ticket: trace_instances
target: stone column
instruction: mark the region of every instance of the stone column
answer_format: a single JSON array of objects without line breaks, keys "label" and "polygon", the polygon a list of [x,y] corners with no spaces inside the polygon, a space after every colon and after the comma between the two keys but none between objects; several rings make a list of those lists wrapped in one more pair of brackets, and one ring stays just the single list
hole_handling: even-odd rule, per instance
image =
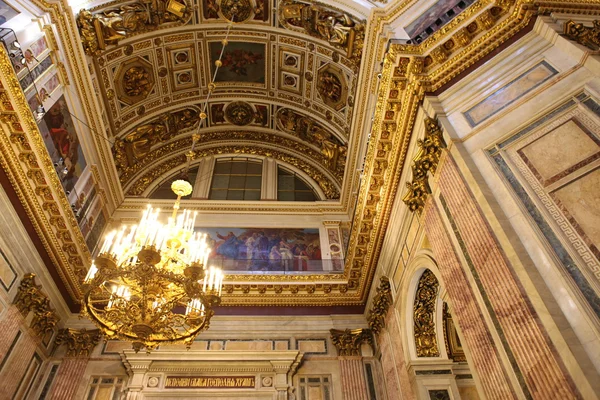
[{"label": "stone column", "polygon": [[277,164],[275,160],[270,158],[265,158],[263,161],[262,177],[261,192],[261,200],[277,200],[277,183],[278,179],[277,172]]},{"label": "stone column", "polygon": [[134,360],[136,361],[128,360],[122,356],[124,363],[130,376],[128,386],[126,400],[135,400],[141,397],[141,393],[143,389],[144,381],[145,376],[149,368],[153,361]]},{"label": "stone column", "polygon": [[[486,395],[491,398],[503,393],[508,397],[514,397],[504,369],[517,378],[518,388],[527,398],[542,399],[556,398],[569,399],[581,397],[544,328],[523,287],[517,279],[512,267],[452,157],[448,156],[439,173],[439,207],[433,204],[426,212],[426,230],[439,264],[441,273],[454,307],[457,319],[465,338]],[[490,315],[498,340],[492,340],[473,292],[475,289],[483,299],[486,312]],[[442,213],[446,216],[459,247],[455,249],[442,221]],[[496,346],[505,354],[509,362],[502,366]],[[466,262],[464,268],[456,255],[461,251]],[[467,273],[473,275],[474,281],[472,287],[467,279]]]},{"label": "stone column", "polygon": [[372,344],[372,334],[370,329],[359,329],[351,330],[347,329],[343,331],[331,329],[331,338],[338,352],[338,358],[340,365],[342,391],[344,400],[361,400],[368,399],[368,392],[361,352],[361,347],[363,343],[367,343]]},{"label": "stone column", "polygon": [[99,342],[101,337],[99,330],[88,331],[85,329],[80,330],[68,329],[62,329],[59,333],[55,342],[57,345],[66,344],[67,348],[66,356],[61,363],[58,370],[50,393],[47,398],[51,400],[66,400],[73,399],[82,382],[83,377],[92,351]]}]

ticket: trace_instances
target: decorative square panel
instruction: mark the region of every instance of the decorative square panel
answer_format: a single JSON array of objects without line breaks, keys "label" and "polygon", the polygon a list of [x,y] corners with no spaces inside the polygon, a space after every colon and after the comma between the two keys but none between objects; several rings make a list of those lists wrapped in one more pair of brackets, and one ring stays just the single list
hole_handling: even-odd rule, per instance
[{"label": "decorative square panel", "polygon": [[282,71],[281,70],[279,86],[279,89],[282,90],[290,91],[297,94],[301,94],[302,87],[301,86],[301,78],[299,75],[288,72]]},{"label": "decorative square panel", "polygon": [[174,88],[173,91],[178,91],[184,89],[186,89],[197,86],[196,74],[194,69],[185,69],[187,70],[175,71],[173,73],[173,84]]}]

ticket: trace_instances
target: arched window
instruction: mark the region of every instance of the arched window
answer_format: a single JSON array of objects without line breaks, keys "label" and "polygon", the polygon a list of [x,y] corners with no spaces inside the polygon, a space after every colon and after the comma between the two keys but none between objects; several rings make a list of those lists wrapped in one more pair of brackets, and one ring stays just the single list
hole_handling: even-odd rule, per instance
[{"label": "arched window", "polygon": [[233,158],[223,158],[216,160],[210,190],[209,199],[214,200],[260,200],[261,196],[262,174],[262,161],[245,158],[231,157]]},{"label": "arched window", "polygon": [[[176,199],[177,197],[171,189],[171,185],[173,181],[181,178],[175,177],[171,177],[158,186],[150,195],[149,197],[153,199]],[[190,169],[188,173],[186,180],[189,182],[195,182],[198,172],[198,167]],[[190,198],[188,196],[184,198]]]},{"label": "arched window", "polygon": [[316,201],[318,198],[310,186],[296,174],[285,169],[279,166],[278,168],[277,195],[277,200],[282,201]]}]

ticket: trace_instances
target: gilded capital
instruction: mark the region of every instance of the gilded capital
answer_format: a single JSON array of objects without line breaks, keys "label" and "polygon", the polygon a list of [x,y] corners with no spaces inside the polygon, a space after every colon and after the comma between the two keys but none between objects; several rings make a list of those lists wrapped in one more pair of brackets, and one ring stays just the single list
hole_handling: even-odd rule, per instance
[{"label": "gilded capital", "polygon": [[57,346],[63,344],[67,345],[67,357],[89,357],[93,349],[101,340],[102,336],[99,330],[87,330],[84,328],[79,330],[73,329],[61,329],[58,334],[55,342]]},{"label": "gilded capital", "polygon": [[372,334],[370,329],[359,329],[349,330],[351,329],[342,330],[330,329],[332,343],[336,346],[338,352],[338,356],[361,356],[361,345],[364,343],[372,344]]}]

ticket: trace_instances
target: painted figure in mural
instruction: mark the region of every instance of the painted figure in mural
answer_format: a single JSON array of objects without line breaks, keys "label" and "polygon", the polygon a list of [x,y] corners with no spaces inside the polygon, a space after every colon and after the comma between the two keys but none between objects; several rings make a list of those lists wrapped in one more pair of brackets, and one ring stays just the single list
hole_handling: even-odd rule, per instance
[{"label": "painted figure in mural", "polygon": [[271,249],[269,255],[269,270],[272,271],[281,270],[281,264],[282,256],[277,245],[274,245]]},{"label": "painted figure in mural", "polygon": [[67,191],[71,190],[74,185],[77,178],[75,175],[75,170],[79,157],[79,143],[75,132],[72,126],[70,126],[70,121],[64,100],[59,99],[48,111],[44,117],[44,120],[48,128],[51,139],[58,156],[62,161],[64,167],[59,175]]},{"label": "painted figure in mural", "polygon": [[289,271],[293,270],[293,254],[291,250],[291,246],[289,244],[282,240],[279,244],[279,250],[281,255],[282,267],[284,271]]},{"label": "painted figure in mural", "polygon": [[232,232],[228,232],[227,236],[223,236],[217,233],[217,237],[224,242],[220,243],[217,249],[217,254],[234,260],[238,258],[238,252],[239,254],[238,246],[243,242]]},{"label": "painted figure in mural", "polygon": [[257,243],[257,233],[255,232],[247,238],[245,242],[246,250],[246,256],[247,260],[251,260],[254,253],[254,248],[256,247]]},{"label": "painted figure in mural", "polygon": [[236,49],[232,51],[227,51],[223,53],[222,63],[223,67],[228,67],[230,71],[237,75],[244,76],[248,76],[247,66],[258,63],[258,61],[263,59],[263,54],[253,52],[240,49]]}]

